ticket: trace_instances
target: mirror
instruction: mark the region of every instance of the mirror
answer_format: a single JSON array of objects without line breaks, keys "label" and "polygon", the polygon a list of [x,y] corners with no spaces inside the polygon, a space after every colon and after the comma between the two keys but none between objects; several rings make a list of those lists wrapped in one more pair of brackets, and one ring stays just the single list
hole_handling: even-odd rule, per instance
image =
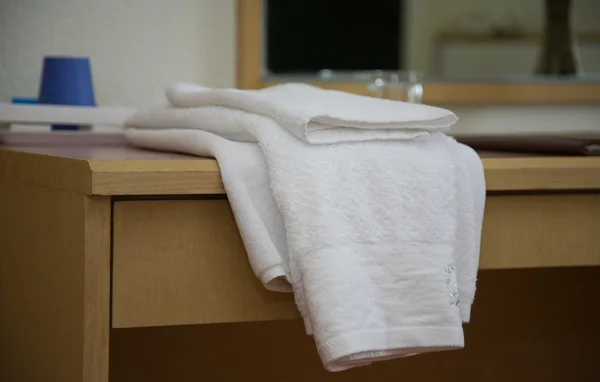
[{"label": "mirror", "polygon": [[263,34],[262,71],[268,80],[295,77],[321,80],[354,81],[369,81],[375,70],[416,73],[426,81],[513,82],[558,81],[597,82],[600,78],[600,1],[595,0],[367,0],[265,0],[263,10]]}]

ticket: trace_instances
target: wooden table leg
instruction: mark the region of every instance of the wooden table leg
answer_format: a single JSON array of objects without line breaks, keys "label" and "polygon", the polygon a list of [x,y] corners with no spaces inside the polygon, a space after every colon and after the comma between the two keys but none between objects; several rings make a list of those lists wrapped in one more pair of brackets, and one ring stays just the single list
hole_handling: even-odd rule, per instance
[{"label": "wooden table leg", "polygon": [[2,180],[0,187],[0,381],[108,382],[108,358],[110,290],[110,234],[111,202],[109,197],[91,197],[69,192],[27,185],[10,183]]}]

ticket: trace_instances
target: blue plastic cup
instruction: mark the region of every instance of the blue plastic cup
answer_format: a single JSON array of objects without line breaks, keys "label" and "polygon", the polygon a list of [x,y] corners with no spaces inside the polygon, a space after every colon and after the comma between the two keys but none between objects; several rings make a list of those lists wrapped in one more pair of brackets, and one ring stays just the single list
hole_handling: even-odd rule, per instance
[{"label": "blue plastic cup", "polygon": [[[90,62],[89,58],[83,57],[56,57],[48,56],[44,58],[42,76],[38,99],[40,104],[64,105],[79,106],[96,106]],[[77,130],[79,126],[67,125],[53,125],[52,130]]]}]

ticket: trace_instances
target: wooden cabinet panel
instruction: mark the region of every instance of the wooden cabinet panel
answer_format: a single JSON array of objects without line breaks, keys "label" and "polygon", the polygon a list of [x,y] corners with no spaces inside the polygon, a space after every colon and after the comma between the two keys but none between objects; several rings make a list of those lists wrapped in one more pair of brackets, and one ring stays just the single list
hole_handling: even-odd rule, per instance
[{"label": "wooden cabinet panel", "polygon": [[596,302],[600,287],[600,267],[529,269],[480,272],[478,295],[473,307],[472,322],[465,326],[465,349],[439,352],[381,362],[339,373],[326,372],[319,359],[314,341],[305,334],[301,320],[126,329],[113,329],[111,335],[111,382],[149,382],[250,381],[273,382],[441,382],[581,382],[600,381],[600,364],[598,360],[598,343],[600,339],[600,305]]},{"label": "wooden cabinet panel", "polygon": [[491,196],[487,199],[483,229],[480,269],[505,269],[568,266],[577,266],[600,265],[600,194],[534,194],[530,195],[505,195]]},{"label": "wooden cabinet panel", "polygon": [[127,201],[115,202],[114,210],[113,257],[113,327],[133,327],[254,321],[295,318],[298,314],[291,295],[267,291],[252,272],[229,205],[228,200],[155,200],[151,201]]},{"label": "wooden cabinet panel", "polygon": [[[252,272],[228,202],[224,200],[150,200],[146,201],[121,201],[115,203],[113,237],[113,328],[257,321],[287,319],[298,317],[291,295],[266,291]],[[504,269],[600,265],[600,194],[574,194],[570,195],[494,195],[488,197],[482,237],[481,269]]]}]

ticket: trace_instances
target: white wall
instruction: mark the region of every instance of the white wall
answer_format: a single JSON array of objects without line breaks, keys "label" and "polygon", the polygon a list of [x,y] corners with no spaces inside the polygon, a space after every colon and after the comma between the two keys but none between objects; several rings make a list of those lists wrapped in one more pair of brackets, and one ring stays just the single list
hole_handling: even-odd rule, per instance
[{"label": "white wall", "polygon": [[16,96],[37,97],[43,55],[78,55],[91,57],[97,101],[100,105],[136,106],[162,102],[164,86],[177,81],[189,81],[217,87],[235,86],[235,0],[0,0],[0,101],[7,101]]},{"label": "white wall", "polygon": [[[0,0],[0,101],[7,101],[14,96],[36,96],[42,60],[45,54],[65,54],[91,56],[98,103],[102,105],[139,106],[163,102],[163,91],[166,85],[176,81],[190,81],[211,86],[234,86],[236,61],[235,0]],[[460,119],[455,132],[569,131],[589,130],[600,131],[600,108],[591,106],[561,107],[454,107]],[[448,7],[456,2],[438,2]]]}]

